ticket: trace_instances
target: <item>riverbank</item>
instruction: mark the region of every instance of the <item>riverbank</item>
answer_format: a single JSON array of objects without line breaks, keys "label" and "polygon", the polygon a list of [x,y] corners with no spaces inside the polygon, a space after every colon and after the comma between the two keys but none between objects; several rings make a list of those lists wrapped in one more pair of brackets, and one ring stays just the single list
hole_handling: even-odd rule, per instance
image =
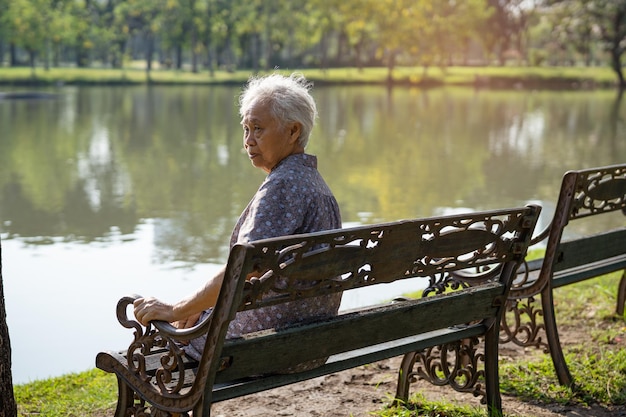
[{"label": "riverbank", "polygon": [[[330,84],[353,85],[389,85],[422,87],[455,86],[469,86],[482,88],[549,89],[616,89],[616,75],[609,67],[506,67],[452,67],[444,68],[400,67],[393,70],[391,82],[386,68],[335,68],[326,70],[312,69],[294,70],[299,71],[318,85]],[[253,72],[243,70],[234,72],[205,70],[195,73],[185,70],[155,69],[147,73],[143,63],[135,63],[124,69],[63,67],[46,69],[42,68],[33,69],[25,67],[14,68],[0,67],[0,86],[34,87],[70,85],[138,85],[145,84],[168,85],[196,85],[229,84],[242,85]],[[288,69],[281,69],[282,72],[292,72]]]},{"label": "riverbank", "polygon": [[[614,297],[620,274],[614,274],[557,289],[556,298],[561,338],[571,371],[578,385],[575,390],[558,385],[549,355],[540,350],[530,349],[525,350],[508,344],[500,348],[500,377],[505,415],[520,417],[551,417],[568,416],[613,417],[626,416],[626,329],[623,317],[614,316]],[[291,416],[308,415],[341,416],[414,417],[419,416],[474,417],[486,415],[485,406],[470,395],[456,393],[447,387],[438,387],[422,382],[412,385],[411,410],[388,408],[395,385],[399,359],[395,358],[297,384],[216,404],[213,408],[214,415],[246,417],[273,415]],[[113,415],[117,390],[114,376],[95,369],[90,371],[17,386],[15,390],[20,416],[44,415],[49,417],[78,416],[103,417]]]}]

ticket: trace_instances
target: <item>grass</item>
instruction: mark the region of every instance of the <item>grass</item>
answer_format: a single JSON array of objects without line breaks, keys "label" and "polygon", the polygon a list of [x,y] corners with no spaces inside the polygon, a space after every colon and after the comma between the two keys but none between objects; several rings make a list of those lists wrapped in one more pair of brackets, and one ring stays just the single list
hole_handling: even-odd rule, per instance
[{"label": "grass", "polygon": [[[399,67],[393,70],[393,79],[395,84],[430,86],[446,85],[463,86],[478,84],[493,87],[540,87],[570,88],[591,87],[614,88],[617,77],[609,67],[507,67],[466,67],[430,68],[426,70],[422,67]],[[207,69],[196,73],[186,70],[153,69],[148,76],[143,62],[134,62],[124,69],[60,67],[46,69],[39,67],[33,71],[28,67],[0,67],[0,85],[43,85],[78,84],[82,85],[167,84],[179,85],[190,84],[221,84],[230,83],[240,85],[244,83],[252,73],[249,69],[231,72],[220,70],[210,73]],[[282,69],[278,71],[286,73],[296,70],[318,83],[355,84],[383,84],[387,82],[388,73],[386,67],[360,69],[355,68],[309,69]]]},{"label": "grass", "polygon": [[[380,417],[416,417],[420,416],[435,417],[486,417],[486,412],[480,407],[465,406],[448,403],[444,401],[428,401],[420,392],[412,395],[410,401],[406,406],[400,407],[390,407],[371,414]],[[391,397],[388,402],[391,402]]]},{"label": "grass", "polygon": [[115,375],[105,373],[97,369],[84,372],[66,375],[58,377],[15,386],[14,390],[19,416],[76,417],[85,416],[112,415],[115,408],[117,397],[117,387]]},{"label": "grass", "polygon": [[626,350],[623,345],[626,334],[626,325],[623,317],[619,317],[614,313],[615,299],[620,273],[614,273],[602,277],[557,289],[554,296],[558,303],[555,307],[560,329],[566,327],[584,330],[579,343],[565,345],[564,350],[570,370],[577,386],[573,390],[557,385],[549,354],[539,355],[533,360],[510,363],[503,366],[501,385],[503,392],[511,393],[522,398],[554,403],[587,405],[595,403],[605,406],[622,406],[626,404]]}]

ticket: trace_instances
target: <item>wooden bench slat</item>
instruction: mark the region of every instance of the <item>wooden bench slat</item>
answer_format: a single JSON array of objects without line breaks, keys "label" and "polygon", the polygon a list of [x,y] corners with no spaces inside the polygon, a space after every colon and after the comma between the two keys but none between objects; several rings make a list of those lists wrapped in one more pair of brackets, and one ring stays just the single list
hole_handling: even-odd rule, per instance
[{"label": "wooden bench slat", "polygon": [[213,401],[217,402],[287,385],[298,382],[365,365],[405,354],[409,352],[419,351],[432,346],[448,343],[458,340],[484,335],[485,330],[482,324],[477,325],[443,329],[412,336],[331,356],[324,365],[313,369],[297,373],[267,375],[262,377],[215,383],[213,394]]},{"label": "wooden bench slat", "polygon": [[620,263],[607,260],[616,257],[618,258],[626,256],[626,229],[619,229],[597,234],[591,236],[565,241],[560,243],[558,249],[554,266],[555,275],[556,272],[573,268],[583,265],[591,265],[608,261],[608,263]]},{"label": "wooden bench slat", "polygon": [[[323,358],[336,354],[390,341],[398,340],[408,336],[466,323],[494,316],[498,307],[493,305],[494,298],[504,294],[505,286],[500,283],[490,283],[483,286],[448,294],[395,303],[371,310],[342,315],[329,321],[310,324],[276,332],[272,330],[246,335],[240,339],[225,341],[221,356],[230,358],[230,367],[218,373],[216,378],[217,382],[284,369],[313,358]],[[445,297],[445,303],[438,302],[441,297]],[[466,311],[463,315],[457,314],[459,310]]]},{"label": "wooden bench slat", "polygon": [[556,288],[594,278],[617,271],[626,269],[626,254],[602,260],[586,265],[582,265],[565,270],[559,271],[554,274],[552,286]]}]

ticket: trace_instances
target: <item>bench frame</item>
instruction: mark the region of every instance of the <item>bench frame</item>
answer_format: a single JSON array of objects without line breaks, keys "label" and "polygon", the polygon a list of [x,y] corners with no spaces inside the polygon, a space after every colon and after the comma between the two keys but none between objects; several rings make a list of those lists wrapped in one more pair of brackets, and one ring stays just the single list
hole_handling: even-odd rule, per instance
[{"label": "bench frame", "polygon": [[[503,318],[501,343],[512,342],[523,347],[534,346],[549,350],[559,382],[563,385],[573,386],[574,382],[565,360],[559,337],[555,314],[553,289],[624,269],[618,288],[616,312],[623,317],[626,295],[626,228],[624,227],[566,241],[562,239],[564,229],[571,221],[621,210],[626,214],[626,164],[617,165],[573,171],[564,174],[554,215],[549,225],[532,240],[531,246],[545,241],[546,249],[544,258],[525,262],[509,294],[508,311]],[[541,300],[540,307],[535,304],[537,294]],[[545,331],[547,345],[541,337]]]},{"label": "bench frame", "polygon": [[[231,250],[217,304],[208,318],[190,329],[179,330],[164,322],[153,322],[144,327],[129,317],[127,310],[137,296],[121,298],[117,310],[118,319],[123,326],[134,330],[135,338],[124,352],[100,352],[96,358],[96,367],[116,374],[118,381],[118,404],[115,416],[162,416],[192,412],[194,416],[209,416],[212,403],[309,379],[400,355],[405,355],[399,374],[396,403],[407,402],[410,382],[419,378],[481,396],[490,416],[502,416],[498,369],[499,325],[513,278],[526,253],[540,210],[536,205],[520,208],[397,222],[277,238],[236,245]],[[328,294],[421,276],[428,282],[421,298],[361,308],[328,319],[295,325],[281,330],[265,330],[235,339],[225,339],[228,325],[237,312],[303,298]],[[208,335],[202,359],[197,363],[185,356],[178,342],[203,335]],[[308,361],[328,358],[325,364],[302,372],[286,373],[280,371]],[[487,268],[487,273],[465,279],[454,278],[450,272],[468,268]],[[251,271],[266,271],[260,278],[245,279]],[[477,346],[484,337],[484,353],[477,352]]]}]

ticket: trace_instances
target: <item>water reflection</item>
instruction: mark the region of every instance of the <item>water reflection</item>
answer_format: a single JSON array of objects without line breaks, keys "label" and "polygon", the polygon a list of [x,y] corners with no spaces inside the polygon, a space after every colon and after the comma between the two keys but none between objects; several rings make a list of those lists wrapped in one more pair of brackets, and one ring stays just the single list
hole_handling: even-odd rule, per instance
[{"label": "water reflection", "polygon": [[[63,88],[57,101],[0,101],[0,227],[3,242],[5,291],[14,353],[14,373],[17,382],[93,366],[94,353],[103,348],[120,348],[129,337],[124,331],[118,338],[113,312],[118,297],[128,292],[163,295],[173,300],[199,286],[208,272],[226,259],[228,238],[235,220],[263,179],[263,173],[251,166],[241,149],[241,131],[236,106],[237,87],[158,87],[94,88]],[[626,162],[624,111],[613,91],[565,92],[386,89],[375,87],[325,87],[314,90],[321,115],[308,151],[319,156],[320,169],[338,198],[346,225],[443,214],[459,211],[508,207],[535,201],[545,206],[542,222],[549,220],[561,177],[566,170]],[[86,352],[85,359],[55,360],[61,368],[38,374],[25,360],[29,346],[38,344],[24,329],[50,327],[61,333],[60,345],[75,342],[78,317]],[[28,308],[23,299],[37,298],[37,309]],[[77,290],[92,300],[90,305],[75,295]],[[577,224],[581,232],[598,226]],[[622,217],[600,220],[622,224]],[[356,297],[354,303],[370,302],[367,297]]]}]

